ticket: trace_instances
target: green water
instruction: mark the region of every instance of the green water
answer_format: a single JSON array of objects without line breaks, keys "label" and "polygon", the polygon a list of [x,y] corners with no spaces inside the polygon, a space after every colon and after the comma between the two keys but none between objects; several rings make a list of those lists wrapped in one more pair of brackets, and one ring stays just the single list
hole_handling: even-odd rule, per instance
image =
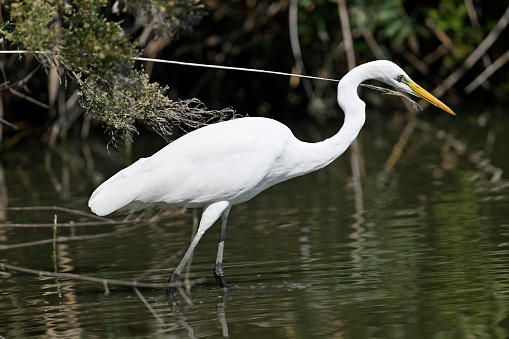
[{"label": "green water", "polygon": [[[393,171],[382,185],[380,179],[384,165],[405,126],[405,120],[373,112],[359,137],[364,171],[360,191],[353,188],[349,152],[323,170],[275,186],[250,201],[232,208],[227,232],[224,265],[230,291],[219,291],[212,274],[219,231],[217,224],[207,232],[196,249],[189,278],[207,278],[190,289],[187,302],[180,294],[169,304],[162,289],[139,288],[151,311],[131,287],[109,286],[107,297],[103,284],[9,271],[0,277],[0,336],[7,338],[46,337],[290,338],[454,338],[481,337],[506,338],[509,334],[509,187],[506,174],[509,170],[508,144],[509,112],[498,109],[466,112],[454,118],[429,108],[410,137]],[[39,270],[65,272],[107,279],[133,280],[142,275],[145,282],[166,282],[182,256],[171,256],[186,249],[191,238],[192,211],[164,216],[154,222],[80,225],[95,219],[58,210],[3,211],[0,229],[0,262]],[[123,167],[123,151],[106,151],[104,141],[93,139],[82,143],[73,141],[49,151],[42,143],[22,143],[2,152],[4,207],[59,206],[88,213],[87,198],[100,182]],[[299,137],[310,141],[330,136],[337,127],[329,126],[291,125]],[[133,145],[133,158],[149,155],[163,144],[152,137],[139,137]],[[34,226],[53,223],[57,214],[57,237],[65,237],[53,246],[53,228]],[[124,215],[113,215],[120,222]],[[76,227],[65,227],[71,221]]]}]

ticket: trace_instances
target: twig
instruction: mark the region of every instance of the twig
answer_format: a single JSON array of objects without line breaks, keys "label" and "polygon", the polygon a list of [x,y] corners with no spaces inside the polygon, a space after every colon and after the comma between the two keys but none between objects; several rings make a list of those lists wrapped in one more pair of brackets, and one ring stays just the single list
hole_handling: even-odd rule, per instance
[{"label": "twig", "polygon": [[184,285],[186,285],[187,288],[190,288],[188,287],[193,285],[188,283],[190,282],[188,281],[186,282],[182,282],[180,287],[179,285],[177,288],[177,289],[182,297],[186,302],[188,305],[193,306],[194,304],[192,300],[188,297],[184,290],[181,286]]},{"label": "twig", "polygon": [[[145,288],[159,288],[178,287],[183,285],[183,283],[147,283],[135,281],[130,281],[111,279],[105,279],[82,275],[69,273],[57,273],[46,271],[32,269],[8,264],[4,263],[0,263],[0,269],[16,271],[31,274],[37,275],[40,277],[44,276],[49,277],[65,278],[66,279],[77,280],[100,283],[106,286],[111,285],[126,286],[136,288],[136,287]],[[196,284],[204,282],[206,278],[197,278],[189,282],[192,284]]]},{"label": "twig", "polygon": [[389,180],[390,177],[394,170],[396,163],[398,162],[404,148],[405,148],[408,141],[417,124],[418,117],[412,116],[411,115],[410,119],[401,134],[398,140],[394,146],[391,154],[387,160],[377,180],[377,187],[380,189],[384,188]]},{"label": "twig", "polygon": [[[116,223],[116,221],[112,219],[103,217],[90,213],[85,212],[78,210],[66,208],[58,206],[30,206],[26,207],[20,206],[22,207],[12,207],[0,208],[0,210],[17,211],[47,211],[45,210],[54,211],[60,211],[83,216],[99,220],[106,222]],[[60,226],[63,224],[59,224]]]},{"label": "twig", "polygon": [[[121,220],[118,221],[107,221],[101,222],[103,221],[91,222],[77,222],[59,223],[58,226],[61,227],[73,227],[92,226],[109,225],[132,224],[140,222],[136,220],[126,220],[128,221]],[[43,228],[54,227],[54,223],[39,223],[41,224],[33,223],[0,223],[0,227],[26,228]]]},{"label": "twig", "polygon": [[409,51],[403,51],[402,54],[410,63],[413,67],[414,67],[422,74],[428,74],[429,72],[428,66],[418,57],[413,53]]},{"label": "twig", "polygon": [[161,325],[165,325],[164,321],[162,319],[157,313],[155,310],[141,293],[137,287],[135,287],[133,288],[135,292],[140,299],[145,305],[153,315],[156,319]]},{"label": "twig", "polygon": [[387,58],[371,32],[363,27],[359,27],[361,33],[368,46],[373,53],[376,58],[382,60],[387,59]]},{"label": "twig", "polygon": [[428,54],[422,58],[423,63],[426,65],[430,65],[434,63],[449,51],[447,49],[444,45],[441,44],[433,51]]},{"label": "twig", "polygon": [[7,121],[0,116],[0,123],[8,126],[16,130],[18,129],[18,126],[14,124]]},{"label": "twig", "polygon": [[[95,239],[103,238],[116,235],[130,231],[140,227],[144,224],[137,224],[137,225],[113,231],[113,232],[102,233],[93,235],[71,236],[61,236],[54,239],[46,239],[29,242],[16,244],[6,245],[0,245],[0,250],[4,250],[34,246],[46,244],[54,242],[58,243],[70,241],[79,241]],[[61,226],[61,224],[58,225]]]},{"label": "twig", "polygon": [[33,98],[15,90],[12,88],[7,89],[12,93],[20,97],[37,105],[46,109],[50,109],[50,106],[39,101]]},{"label": "twig", "polygon": [[349,71],[356,66],[356,62],[354,49],[353,44],[353,39],[351,33],[347,7],[345,1],[346,0],[337,0],[339,14],[341,27],[343,36],[343,42],[345,46],[345,50],[347,58],[347,64]]},{"label": "twig", "polygon": [[11,84],[11,82],[5,78],[6,76],[5,72],[2,70],[3,75],[5,82],[1,84],[0,85],[0,89],[6,89],[11,88],[15,86],[20,87],[24,86],[35,74],[42,66],[41,64],[38,64],[31,72],[22,79],[18,81],[13,84]]},{"label": "twig", "polygon": [[460,67],[446,78],[440,86],[439,86],[432,92],[435,96],[440,97],[460,79],[465,73],[468,70],[485,54],[488,48],[490,48],[497,39],[500,34],[506,27],[509,23],[509,5],[506,10],[496,25],[485,38],[463,63]]},{"label": "twig", "polygon": [[434,33],[437,38],[441,43],[443,45],[449,50],[453,48],[454,44],[450,38],[449,38],[445,32],[438,28],[434,20],[429,17],[427,17],[424,21],[425,25]]},{"label": "twig", "polygon": [[[289,33],[291,46],[293,55],[295,60],[295,64],[297,68],[297,72],[300,74],[306,74],[301,51],[298,33],[298,0],[290,0],[288,15],[289,19]],[[314,97],[314,92],[310,82],[309,81],[303,81],[304,88],[309,99]]]},{"label": "twig", "polygon": [[468,94],[475,90],[477,87],[483,83],[492,75],[506,63],[509,61],[509,50],[508,50],[491,64],[479,75],[468,85],[465,88],[463,93]]},{"label": "twig", "polygon": [[[481,30],[478,18],[475,7],[473,1],[474,0],[464,0],[468,15],[473,28],[476,33],[480,32]],[[489,55],[485,54],[484,54],[482,58],[484,66],[484,67],[488,67],[491,65],[491,61]]]}]

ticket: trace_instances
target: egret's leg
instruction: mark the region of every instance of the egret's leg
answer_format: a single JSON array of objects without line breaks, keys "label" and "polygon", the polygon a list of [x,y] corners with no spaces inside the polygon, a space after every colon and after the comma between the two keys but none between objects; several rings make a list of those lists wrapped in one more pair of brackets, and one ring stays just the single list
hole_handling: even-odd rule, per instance
[{"label": "egret's leg", "polygon": [[[191,253],[191,254],[186,265],[185,276],[184,283],[186,287],[186,291],[189,295],[190,291],[189,276],[190,276],[192,263],[193,255],[195,253]],[[193,219],[192,234],[191,239],[193,239],[194,238],[197,231],[200,219],[199,220],[198,214],[198,210],[197,208],[193,208]]]},{"label": "egret's leg", "polygon": [[[230,203],[226,201],[219,202],[213,203],[205,207],[201,218],[199,227],[197,232],[189,247],[181,261],[172,275],[168,281],[170,283],[174,283],[178,282],[179,277],[187,263],[196,246],[207,229],[211,227],[216,220],[222,215],[224,211],[230,207]],[[172,296],[175,292],[175,287],[171,287],[167,289],[167,295]]]},{"label": "egret's leg", "polygon": [[225,209],[222,215],[222,223],[219,241],[218,248],[217,257],[214,271],[214,275],[216,280],[221,288],[228,289],[228,287],[225,278],[224,271],[222,266],[225,237],[227,221],[228,215],[230,211],[231,207],[230,205],[229,207]]}]

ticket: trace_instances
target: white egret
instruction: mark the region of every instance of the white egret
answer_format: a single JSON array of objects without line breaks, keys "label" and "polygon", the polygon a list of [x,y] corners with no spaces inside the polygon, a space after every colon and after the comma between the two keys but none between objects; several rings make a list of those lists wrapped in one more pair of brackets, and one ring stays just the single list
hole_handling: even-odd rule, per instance
[{"label": "white egret", "polygon": [[[343,125],[337,134],[321,142],[309,143],[298,140],[286,126],[272,119],[257,117],[246,117],[218,123],[201,128],[183,136],[148,158],[143,158],[117,173],[97,188],[89,200],[89,205],[93,212],[102,216],[118,210],[134,211],[154,206],[166,208],[181,206],[204,209],[197,232],[182,260],[168,282],[177,282],[191,254],[205,232],[221,217],[222,221],[214,275],[221,288],[227,288],[222,265],[227,218],[232,206],[247,201],[266,189],[283,181],[321,169],[343,154],[357,136],[365,121],[365,103],[358,97],[357,88],[362,82],[371,79],[378,80],[401,91],[421,97],[450,114],[455,115],[453,111],[418,85],[399,67],[390,61],[380,60],[361,65],[348,72],[338,84],[337,100],[345,115]],[[174,289],[168,289],[168,293],[173,295]]]}]

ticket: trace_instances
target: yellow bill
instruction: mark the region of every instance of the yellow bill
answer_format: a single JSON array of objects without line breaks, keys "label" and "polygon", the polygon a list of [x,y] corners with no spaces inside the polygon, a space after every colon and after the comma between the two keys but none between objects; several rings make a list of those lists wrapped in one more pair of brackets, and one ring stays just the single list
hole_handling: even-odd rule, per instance
[{"label": "yellow bill", "polygon": [[439,108],[455,116],[457,115],[451,110],[451,109],[420,86],[410,79],[409,81],[405,83],[411,88],[416,95],[424,99]]}]

